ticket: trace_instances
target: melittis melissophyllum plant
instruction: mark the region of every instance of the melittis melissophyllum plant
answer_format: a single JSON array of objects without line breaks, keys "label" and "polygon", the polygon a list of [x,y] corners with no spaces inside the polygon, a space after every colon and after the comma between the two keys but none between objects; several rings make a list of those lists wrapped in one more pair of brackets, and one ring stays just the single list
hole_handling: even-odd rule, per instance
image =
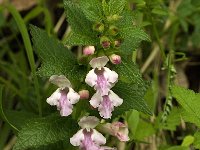
[{"label": "melittis melissophyllum plant", "polygon": [[[128,134],[128,128],[125,122],[117,120],[118,116],[122,116],[127,111],[134,109],[150,115],[152,114],[145,102],[144,97],[149,84],[143,80],[136,65],[131,61],[132,53],[139,45],[142,40],[150,41],[148,35],[139,27],[134,24],[134,12],[128,9],[126,0],[63,0],[68,22],[71,28],[71,32],[64,41],[64,45],[52,37],[49,37],[46,32],[34,26],[31,26],[31,32],[33,44],[36,51],[42,62],[41,66],[38,70],[38,76],[49,78],[50,82],[56,86],[55,91],[46,100],[47,103],[55,107],[58,111],[54,110],[53,113],[60,112],[58,118],[62,118],[64,123],[53,123],[60,128],[56,131],[51,131],[50,135],[55,133],[59,137],[55,138],[49,137],[44,145],[55,144],[59,141],[65,141],[84,150],[104,150],[115,149],[118,142],[109,142],[110,138],[106,139],[107,135],[114,137],[119,141],[126,142],[130,140]],[[19,138],[15,147],[19,148],[21,142],[27,148],[35,145],[42,146],[43,144],[40,142],[29,145],[23,143],[23,131],[19,134]],[[79,46],[83,49],[77,53],[73,53],[66,46]]]}]

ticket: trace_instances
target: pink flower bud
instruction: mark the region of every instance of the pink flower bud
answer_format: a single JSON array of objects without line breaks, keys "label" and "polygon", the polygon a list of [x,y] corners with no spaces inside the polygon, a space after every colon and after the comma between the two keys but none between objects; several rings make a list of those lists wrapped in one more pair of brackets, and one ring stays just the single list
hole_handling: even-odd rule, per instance
[{"label": "pink flower bud", "polygon": [[89,97],[89,91],[87,90],[81,90],[80,92],[79,90],[80,99],[88,99]]},{"label": "pink flower bud", "polygon": [[114,43],[115,48],[116,47],[120,47],[120,46],[122,42],[121,40],[115,40]]},{"label": "pink flower bud", "polygon": [[110,60],[113,64],[120,64],[121,62],[121,56],[115,54],[111,54],[113,55],[109,56]]},{"label": "pink flower bud", "polygon": [[110,47],[111,43],[110,44],[110,39],[108,37],[105,36],[101,37],[100,42],[100,43],[104,49],[106,49]]},{"label": "pink flower bud", "polygon": [[93,46],[88,46],[83,49],[83,54],[86,55],[90,55],[94,54],[95,50],[95,47]]}]

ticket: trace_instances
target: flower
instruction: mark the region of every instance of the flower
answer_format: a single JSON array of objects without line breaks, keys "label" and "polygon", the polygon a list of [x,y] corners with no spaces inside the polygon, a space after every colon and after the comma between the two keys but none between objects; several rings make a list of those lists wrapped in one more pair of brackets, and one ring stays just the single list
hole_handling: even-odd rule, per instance
[{"label": "flower", "polygon": [[80,99],[88,99],[89,97],[89,91],[87,90],[82,90],[78,92],[80,96]]},{"label": "flower", "polygon": [[109,56],[110,60],[113,64],[120,64],[121,62],[121,56],[115,54],[111,54],[113,55]]},{"label": "flower", "polygon": [[102,145],[106,143],[106,138],[100,133],[96,130],[94,129],[99,123],[99,119],[93,116],[84,117],[80,119],[79,124],[78,122],[79,126],[83,129],[79,130],[74,136],[70,138],[70,143],[74,146],[79,146],[81,150],[104,150],[99,146]]},{"label": "flower", "polygon": [[95,50],[95,47],[93,46],[88,46],[83,49],[83,54],[86,55],[90,55],[94,54]]},{"label": "flower", "polygon": [[98,109],[100,116],[106,119],[111,118],[112,114],[112,111],[115,109],[113,108],[119,106],[123,103],[123,99],[122,99],[111,90],[109,90],[108,95],[101,96],[101,94],[97,91],[92,97],[90,101],[90,103],[94,108],[98,108]]},{"label": "flower", "polygon": [[108,95],[109,90],[113,87],[118,80],[118,75],[115,71],[111,71],[109,68],[105,67],[104,67],[107,63],[110,60],[105,56],[101,56],[103,57],[93,58],[90,62],[90,64],[93,69],[89,71],[89,72],[86,77],[85,81],[89,86],[94,87],[94,89],[100,92],[101,96]]},{"label": "flower", "polygon": [[73,105],[79,101],[80,95],[74,91],[71,87],[71,84],[69,80],[63,75],[57,76],[59,75],[54,75],[50,77],[49,81],[54,84],[58,86],[59,88],[48,98],[47,99],[47,103],[54,106],[57,106],[57,109],[61,111],[60,112],[61,116],[67,116],[71,114],[72,113]]},{"label": "flower", "polygon": [[124,142],[129,140],[128,134],[129,132],[128,128],[124,123],[120,122],[114,122],[112,123],[106,123],[105,126],[108,130],[107,129],[107,133],[112,134],[110,135],[116,136],[119,140]]}]

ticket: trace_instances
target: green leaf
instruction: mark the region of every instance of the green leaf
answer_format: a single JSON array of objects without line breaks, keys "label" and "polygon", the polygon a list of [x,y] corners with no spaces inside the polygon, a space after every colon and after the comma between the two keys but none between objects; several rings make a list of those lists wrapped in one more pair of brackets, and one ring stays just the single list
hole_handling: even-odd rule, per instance
[{"label": "green leaf", "polygon": [[196,149],[200,149],[200,132],[199,131],[195,133],[194,136],[195,140],[194,138],[194,146]]},{"label": "green leaf", "polygon": [[168,15],[168,14],[167,10],[166,10],[162,8],[154,8],[152,11],[153,14],[164,16]]},{"label": "green leaf", "polygon": [[142,120],[141,119],[138,125],[138,129],[137,127],[136,133],[134,139],[140,140],[144,140],[145,137],[148,137],[154,134],[155,134],[156,130],[154,129],[152,124],[150,122],[146,122]]},{"label": "green leaf", "polygon": [[120,15],[122,12],[127,2],[126,0],[110,0],[108,3],[109,15],[116,15],[114,14]]},{"label": "green leaf", "polygon": [[137,27],[129,27],[121,29],[121,36],[122,36],[124,40],[121,46],[120,47],[121,51],[126,54],[129,54],[134,50],[139,47],[140,42],[144,40],[149,41],[150,41],[150,39],[148,35],[141,29]]},{"label": "green leaf", "polygon": [[21,111],[9,110],[5,110],[5,113],[7,117],[11,124],[13,124],[16,128],[21,129],[22,126],[29,120],[35,118],[36,118],[38,117],[34,114],[29,112]]},{"label": "green leaf", "polygon": [[83,80],[85,73],[84,74],[84,70],[83,66],[80,70],[80,66],[79,66],[75,57],[72,52],[67,49],[64,45],[57,40],[52,37],[49,37],[46,32],[34,26],[31,26],[32,42],[33,40],[34,47],[36,50],[39,56],[42,60],[42,64],[38,71],[38,75],[45,77],[49,77],[52,75],[65,75],[69,80],[73,82],[78,81],[81,79]]},{"label": "green leaf", "polygon": [[166,149],[167,150],[189,150],[189,147],[179,146],[175,146],[171,147]]},{"label": "green leaf", "polygon": [[92,26],[91,22],[87,19],[82,11],[82,10],[79,5],[74,2],[72,1],[74,0],[64,0],[64,6],[67,17],[67,20],[71,26],[72,29],[75,33],[85,35],[91,36],[94,34],[91,32]]},{"label": "green leaf", "polygon": [[80,45],[82,46],[89,45],[97,45],[99,44],[99,40],[97,38],[93,38],[89,36],[85,35],[77,34],[73,32],[71,32],[69,36],[66,41],[67,42],[63,42],[67,45],[74,45],[72,46],[76,45]]},{"label": "green leaf", "polygon": [[193,90],[188,90],[181,87],[175,86],[173,86],[172,89],[172,94],[184,109],[185,109],[187,113],[191,115],[196,119],[193,120],[197,120],[194,122],[199,125],[200,121],[200,108],[199,110],[200,102],[200,94],[197,94],[192,91]]},{"label": "green leaf", "polygon": [[189,135],[185,137],[181,145],[182,146],[190,146],[194,141],[194,137],[190,135]]},{"label": "green leaf", "polygon": [[113,89],[113,91],[117,94],[123,99],[123,103],[121,106],[117,107],[113,113],[114,116],[124,113],[125,111],[129,111],[131,109],[135,109],[137,110],[151,115],[152,114],[149,108],[144,100],[144,97],[148,87],[149,87],[149,84],[143,80],[139,71],[139,70],[136,65],[132,62],[131,61],[127,62],[123,61],[120,65],[115,65],[117,66],[113,69],[119,74],[119,79],[120,79]]},{"label": "green leaf", "polygon": [[181,123],[181,113],[180,113],[182,109],[182,108],[173,107],[170,113],[167,118],[166,123],[162,123],[161,120],[162,113],[160,113],[156,120],[156,123],[158,127],[156,128],[160,129],[163,129],[168,130],[175,131],[177,126]]},{"label": "green leaf", "polygon": [[31,148],[37,148],[51,144],[57,143],[57,142],[65,140],[67,142],[69,142],[70,137],[78,130],[77,123],[74,121],[69,117],[61,117],[56,115],[52,115],[52,116],[45,117],[43,118],[33,119],[26,123],[19,132],[17,142],[14,147],[14,150],[23,150]]},{"label": "green leaf", "polygon": [[89,20],[95,22],[100,22],[102,21],[104,17],[103,14],[102,5],[100,1],[98,0],[80,0],[80,6],[83,12],[87,18]]}]

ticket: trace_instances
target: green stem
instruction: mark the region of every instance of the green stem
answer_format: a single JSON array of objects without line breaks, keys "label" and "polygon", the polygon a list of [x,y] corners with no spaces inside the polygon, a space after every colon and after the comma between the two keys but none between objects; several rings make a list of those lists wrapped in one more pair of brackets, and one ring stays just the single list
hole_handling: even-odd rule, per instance
[{"label": "green stem", "polygon": [[36,75],[36,67],[34,58],[33,51],[31,43],[27,29],[25,23],[19,13],[16,9],[15,7],[10,4],[7,4],[6,7],[11,14],[15,20],[22,36],[23,42],[24,42],[25,48],[27,55],[30,66],[31,69],[34,82],[34,86],[37,98],[38,103],[39,115],[42,116],[42,104],[40,95],[39,90],[39,86],[38,79]]},{"label": "green stem", "polygon": [[4,86],[0,85],[0,114],[5,121],[15,130],[19,132],[19,129],[16,127],[11,123],[10,122],[5,115],[4,111],[3,110],[2,101],[3,97],[2,99],[3,93],[3,87]]},{"label": "green stem", "polygon": [[158,45],[160,49],[163,60],[166,60],[166,56],[164,50],[164,49],[160,41],[160,39],[156,26],[155,22],[153,18],[154,17],[149,17],[151,18],[152,28],[153,26],[153,31],[155,35]]}]

